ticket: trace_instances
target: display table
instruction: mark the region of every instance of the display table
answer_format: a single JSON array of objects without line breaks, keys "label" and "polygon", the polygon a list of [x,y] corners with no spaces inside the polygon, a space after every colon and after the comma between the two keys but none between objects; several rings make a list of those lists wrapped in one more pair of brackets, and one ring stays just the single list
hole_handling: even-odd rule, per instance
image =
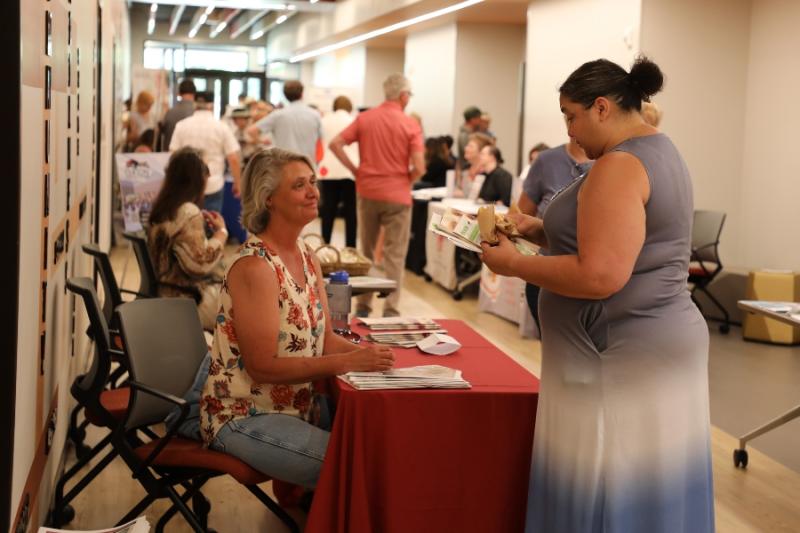
[{"label": "display table", "polygon": [[[455,245],[445,237],[427,231],[425,246],[426,259],[425,274],[446,289],[454,292],[454,298],[459,299],[462,291],[467,286],[480,280],[480,271],[460,278],[456,265],[457,254]],[[430,220],[433,214],[442,215],[447,208],[453,208],[468,214],[477,214],[478,208],[486,204],[479,204],[473,201],[465,199],[448,198],[437,202],[431,201],[428,206],[428,217],[426,227],[430,224]],[[495,213],[507,213],[508,207],[495,205]],[[463,250],[458,253],[473,253]]]},{"label": "display table", "polygon": [[[771,318],[800,329],[800,304],[793,302],[778,302],[747,300],[741,300],[737,302],[739,308],[753,314]],[[748,455],[746,449],[746,443],[755,438],[800,417],[800,405],[797,405],[775,418],[739,438],[739,448],[734,450],[733,458],[735,467],[746,467],[748,463]]]},{"label": "display table", "polygon": [[[400,390],[358,391],[336,378],[329,382],[338,407],[325,459],[305,531],[309,533],[354,532],[487,532],[519,532],[524,528],[534,424],[540,382],[534,376],[465,324],[455,320],[438,320],[463,347],[449,357],[426,356],[416,349],[395,349],[397,367],[436,364],[462,369],[463,377],[473,385],[470,390]],[[356,324],[353,330],[365,336],[368,330]]]},{"label": "display table", "polygon": [[519,278],[502,276],[494,273],[487,266],[483,265],[481,273],[478,307],[480,311],[492,313],[514,323],[518,324],[520,335],[527,338],[540,338],[540,334],[527,303],[525,295],[526,282]]}]

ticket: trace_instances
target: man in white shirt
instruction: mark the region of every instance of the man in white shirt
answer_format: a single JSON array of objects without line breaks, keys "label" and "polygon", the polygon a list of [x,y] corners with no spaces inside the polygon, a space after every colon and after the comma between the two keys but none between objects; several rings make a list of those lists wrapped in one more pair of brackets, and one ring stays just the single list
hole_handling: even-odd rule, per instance
[{"label": "man in white shirt", "polygon": [[308,157],[312,164],[316,165],[317,144],[322,135],[320,114],[301,101],[303,94],[303,84],[297,80],[289,80],[284,83],[284,95],[289,102],[286,107],[274,111],[251,126],[248,133],[255,142],[260,134],[271,133],[273,146],[299,153]]},{"label": "man in white shirt", "polygon": [[209,177],[206,184],[204,208],[210,211],[222,212],[224,193],[224,176],[226,159],[233,179],[233,195],[238,198],[240,194],[240,164],[239,145],[229,127],[213,117],[213,93],[198,93],[196,97],[196,109],[193,115],[178,122],[175,127],[169,147],[171,152],[186,146],[190,146],[201,151],[205,162],[209,170]]},{"label": "man in white shirt", "polygon": [[[357,224],[356,215],[356,197],[354,177],[350,171],[341,163],[332,151],[324,149],[324,154],[319,164],[318,174],[321,197],[320,211],[322,235],[325,242],[330,243],[334,221],[338,210],[339,203],[343,202],[343,212],[345,219],[345,235],[346,247],[356,247]],[[323,146],[325,146],[354,120],[352,114],[352,102],[345,96],[338,96],[333,103],[333,113],[325,114],[322,118]],[[353,143],[343,148],[355,166],[359,164],[357,143]]]}]

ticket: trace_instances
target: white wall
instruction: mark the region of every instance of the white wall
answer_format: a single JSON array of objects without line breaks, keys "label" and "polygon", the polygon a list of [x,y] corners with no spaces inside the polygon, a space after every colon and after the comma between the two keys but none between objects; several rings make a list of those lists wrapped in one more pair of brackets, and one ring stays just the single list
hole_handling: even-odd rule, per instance
[{"label": "white wall", "polygon": [[404,48],[386,48],[368,47],[366,50],[366,58],[365,75],[363,91],[363,101],[361,105],[371,107],[377,106],[384,100],[383,85],[384,80],[391,74],[404,71],[405,53]]},{"label": "white wall", "polygon": [[[20,209],[19,291],[13,469],[11,503],[12,517],[16,517],[26,494],[30,497],[30,531],[41,524],[50,502],[53,488],[62,468],[69,413],[74,402],[68,392],[75,375],[85,370],[90,346],[84,332],[88,323],[81,303],[65,290],[65,280],[75,276],[93,276],[92,259],[81,251],[82,244],[94,241],[95,224],[99,224],[101,244],[108,243],[110,222],[111,174],[110,160],[112,123],[111,103],[115,100],[112,85],[112,41],[120,43],[117,82],[126,83],[128,63],[119,59],[127,57],[127,8],[122,0],[104,2],[102,19],[103,43],[98,42],[97,4],[89,2],[31,2],[24,0],[21,4],[22,83],[20,89],[21,186]],[[52,56],[44,54],[44,10],[53,13]],[[45,110],[45,65],[52,68],[51,107]],[[50,157],[45,161],[44,121],[50,124]],[[96,130],[96,106],[103,90],[101,127]],[[95,185],[99,174],[101,185],[100,213],[96,208]],[[49,420],[55,421],[49,452],[45,447]],[[96,47],[103,49],[102,79],[96,62]],[[64,235],[63,253],[56,257],[55,245],[59,235]],[[100,168],[96,168],[96,150],[100,150]],[[71,40],[67,37],[71,19]]]},{"label": "white wall", "polygon": [[520,78],[521,66],[525,58],[525,48],[526,28],[522,25],[458,23],[457,30],[456,69],[455,91],[453,96],[454,114],[449,130],[440,132],[430,130],[430,134],[456,133],[463,122],[463,110],[473,104],[489,114],[492,118],[490,129],[497,137],[497,143],[505,160],[504,166],[514,174],[518,171],[518,151],[521,92]]},{"label": "white wall", "polygon": [[798,243],[796,217],[798,201],[800,197],[800,183],[794,161],[798,144],[797,125],[800,121],[800,109],[797,104],[797,88],[800,84],[798,53],[800,49],[800,33],[797,28],[797,22],[800,18],[800,4],[792,0],[759,0],[752,3],[746,109],[745,115],[740,217],[741,221],[736,237],[742,240],[741,265],[755,267],[800,270],[800,247]]},{"label": "white wall", "polygon": [[[748,44],[750,32],[750,0],[642,0],[641,50],[659,64],[666,77],[664,90],[653,98],[664,112],[660,129],[670,136],[684,157],[693,179],[696,209],[722,210],[728,215],[722,236],[720,253],[726,265],[746,265],[745,250],[761,246],[757,241],[749,242],[741,234],[750,224],[744,220],[740,207],[742,196],[742,163],[745,150],[745,121],[746,95],[748,72]],[[767,88],[781,80],[774,77],[757,85]],[[763,102],[760,113],[773,108],[774,102]],[[766,59],[775,51],[768,47],[764,54]],[[777,51],[786,42],[772,44]],[[765,116],[771,122],[775,115],[770,113]],[[761,131],[751,141],[758,142]],[[787,97],[787,110],[793,109]],[[770,134],[767,146],[775,140]],[[770,92],[761,96],[771,100]],[[760,258],[756,258],[754,265],[760,264]],[[794,39],[794,45],[800,44],[800,40]]]},{"label": "white wall", "polygon": [[535,0],[529,5],[527,35],[527,66],[525,104],[524,152],[538,142],[545,142],[553,146],[565,142],[567,138],[564,124],[558,105],[558,88],[571,72],[584,62],[600,58],[606,58],[627,67],[631,64],[638,46],[640,11],[640,0]]},{"label": "white wall", "polygon": [[405,73],[411,81],[413,96],[406,112],[417,112],[423,119],[424,135],[441,134],[451,131],[453,122],[454,106],[457,28],[455,23],[409,34],[406,41],[405,56]]}]

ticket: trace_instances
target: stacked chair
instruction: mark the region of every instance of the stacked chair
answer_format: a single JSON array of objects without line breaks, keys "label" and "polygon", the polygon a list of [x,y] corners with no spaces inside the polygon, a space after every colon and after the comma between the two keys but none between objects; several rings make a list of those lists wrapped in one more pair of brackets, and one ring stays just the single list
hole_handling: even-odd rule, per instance
[{"label": "stacked chair", "polygon": [[139,234],[131,232],[124,232],[124,237],[130,241],[140,270],[140,287],[137,293],[142,297],[157,297],[159,294],[159,286],[165,286],[175,288],[193,298],[198,305],[202,297],[199,291],[196,287],[190,286],[177,285],[159,281],[148,249],[146,238]]},{"label": "stacked chair", "polygon": [[[73,278],[67,281],[67,289],[82,298],[90,322],[89,333],[94,340],[95,348],[91,365],[87,373],[77,376],[69,390],[79,405],[73,411],[70,433],[72,437],[79,429],[85,437],[85,427],[90,423],[96,426],[113,430],[124,417],[130,398],[130,389],[124,388],[108,389],[112,360],[124,360],[124,353],[112,347],[111,334],[96,293],[93,280],[86,278]],[[72,520],[74,513],[69,504],[118,454],[113,448],[65,495],[66,484],[74,477],[93,459],[110,446],[112,441],[112,433],[110,432],[100,442],[90,449],[84,445],[81,438],[80,445],[83,449],[78,454],[78,462],[62,474],[56,485],[54,503],[48,523],[58,528]],[[85,424],[77,425],[77,410],[83,410],[86,420]]]}]

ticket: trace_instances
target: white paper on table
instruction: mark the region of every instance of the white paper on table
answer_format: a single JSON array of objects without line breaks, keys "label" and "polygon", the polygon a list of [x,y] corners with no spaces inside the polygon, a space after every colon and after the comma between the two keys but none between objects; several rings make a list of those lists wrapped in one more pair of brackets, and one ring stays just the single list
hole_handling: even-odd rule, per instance
[{"label": "white paper on table", "polygon": [[418,342],[417,343],[417,347],[422,351],[434,355],[448,355],[460,349],[462,345],[457,340],[450,336],[439,333],[432,333],[424,339]]}]

